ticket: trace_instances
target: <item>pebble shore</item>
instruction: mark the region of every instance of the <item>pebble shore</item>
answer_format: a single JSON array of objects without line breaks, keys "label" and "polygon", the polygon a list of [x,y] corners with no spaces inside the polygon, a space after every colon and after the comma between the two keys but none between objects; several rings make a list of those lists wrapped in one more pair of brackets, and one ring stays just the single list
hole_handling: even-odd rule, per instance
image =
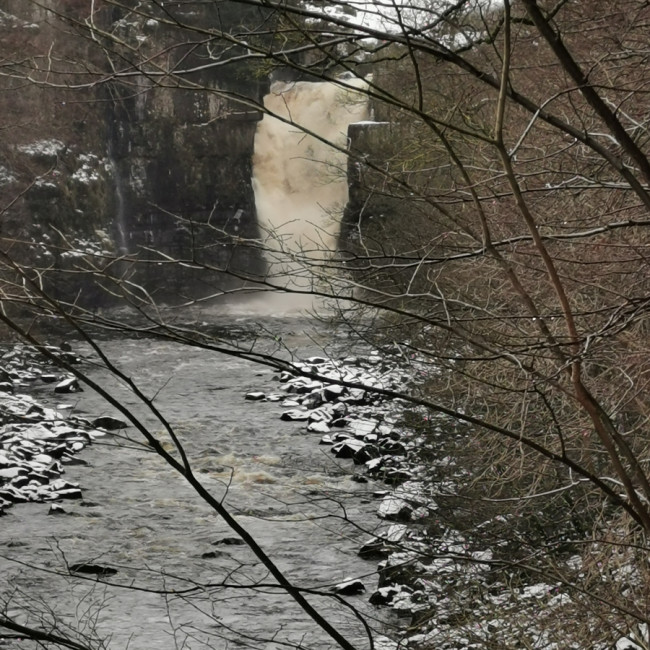
[{"label": "pebble shore", "polygon": [[[34,502],[52,502],[50,514],[63,513],[63,506],[54,502],[83,498],[80,485],[64,480],[66,465],[85,463],[76,456],[82,449],[111,430],[124,427],[124,422],[111,418],[101,418],[91,421],[69,414],[69,406],[63,403],[54,408],[44,407],[27,393],[38,384],[50,384],[52,392],[64,396],[83,390],[75,377],[61,372],[43,355],[29,346],[17,345],[4,352],[0,358],[0,517],[15,503]],[[49,351],[71,364],[79,363],[80,359],[65,346],[61,348],[49,347]]]},{"label": "pebble shore", "polygon": [[[572,602],[559,582],[538,580],[513,589],[492,569],[495,552],[489,545],[482,545],[448,526],[442,525],[436,498],[453,494],[468,476],[446,452],[446,439],[473,435],[470,429],[461,430],[448,419],[374,392],[372,388],[402,391],[420,370],[415,359],[389,359],[375,352],[367,356],[334,360],[316,356],[295,364],[296,374],[285,372],[278,377],[279,389],[274,393],[252,392],[245,399],[275,401],[283,408],[280,419],[301,423],[305,434],[318,434],[319,444],[328,446],[338,459],[350,459],[353,479],[363,482],[374,481],[379,524],[374,535],[359,548],[359,556],[376,563],[375,578],[351,579],[336,586],[334,592],[348,597],[368,597],[371,604],[390,609],[411,633],[396,635],[396,640],[378,636],[374,647],[384,650],[407,648],[414,650],[451,650],[492,647],[517,647],[522,628],[545,650],[581,647],[570,643],[561,646],[547,637],[544,619],[552,620]],[[430,424],[426,436],[404,425],[404,414],[408,409]],[[642,650],[631,638],[648,633],[647,628],[618,639],[615,650]],[[469,610],[475,622],[469,627],[463,624]],[[424,464],[422,450],[428,451],[428,461]],[[487,518],[480,526],[489,527],[492,522]],[[305,378],[302,373],[321,378],[317,380]],[[576,555],[569,562],[581,562]]]},{"label": "pebble shore", "polygon": [[[428,600],[423,590],[418,590],[411,564],[418,553],[412,554],[408,549],[422,550],[425,539],[418,523],[433,515],[437,507],[420,479],[417,458],[418,442],[411,433],[399,424],[405,404],[373,392],[373,388],[397,391],[405,388],[412,378],[412,370],[397,362],[388,361],[376,352],[363,357],[347,357],[341,360],[313,357],[295,363],[297,374],[283,372],[277,378],[279,385],[277,393],[257,391],[246,394],[246,399],[253,401],[276,401],[283,408],[279,419],[301,423],[306,434],[318,434],[320,445],[328,446],[335,458],[352,460],[353,479],[360,482],[374,481],[378,487],[372,493],[378,502],[377,515],[380,522],[374,535],[363,544],[357,553],[366,560],[378,561],[376,586],[354,578],[337,585],[333,591],[341,595],[354,596],[370,592],[369,600],[373,605],[391,607],[402,617],[412,618],[426,607]],[[379,638],[377,647],[388,650],[397,646],[387,638]],[[324,380],[314,380],[301,376],[301,372],[319,376]]]}]

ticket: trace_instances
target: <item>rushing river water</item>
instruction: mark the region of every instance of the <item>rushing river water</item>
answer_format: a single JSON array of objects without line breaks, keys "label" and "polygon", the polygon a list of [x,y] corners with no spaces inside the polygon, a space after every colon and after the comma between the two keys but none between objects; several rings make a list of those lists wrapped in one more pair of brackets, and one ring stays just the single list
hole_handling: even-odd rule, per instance
[{"label": "rushing river water", "polygon": [[[85,465],[68,465],[64,478],[81,483],[84,500],[62,502],[67,514],[48,516],[49,504],[15,505],[0,522],[0,554],[0,570],[16,589],[10,609],[42,611],[52,608],[52,615],[72,627],[107,639],[107,647],[136,650],[245,647],[269,649],[295,644],[305,648],[333,648],[336,644],[299,610],[290,598],[268,585],[274,582],[246,546],[218,542],[234,534],[157,455],[145,448],[131,427],[126,432],[136,443],[108,435],[79,454]],[[101,342],[108,357],[145,390],[176,430],[188,452],[195,470],[211,493],[218,495],[269,555],[297,585],[325,590],[351,576],[362,576],[369,590],[374,586],[376,564],[359,559],[356,552],[367,535],[351,521],[370,529],[377,523],[371,485],[353,481],[350,461],[337,461],[302,424],[281,421],[278,403],[244,401],[244,394],[251,389],[276,390],[273,373],[242,360],[168,342],[119,338]],[[309,598],[358,647],[368,647],[363,630],[353,612],[330,598],[316,596]],[[268,323],[268,329],[284,332],[285,342],[308,353],[314,344],[300,318]],[[162,428],[123,386],[98,367],[89,371],[91,377],[110,387],[121,400],[134,408],[155,432]],[[104,586],[93,575],[85,579],[59,575],[66,562],[110,565],[119,571],[103,580],[120,586]],[[88,390],[73,397],[76,415],[116,414],[96,395]],[[373,617],[362,595],[345,599]],[[62,402],[49,389],[37,397],[50,405]],[[0,647],[26,647],[13,641],[0,641]],[[168,590],[167,597],[150,590]]]}]

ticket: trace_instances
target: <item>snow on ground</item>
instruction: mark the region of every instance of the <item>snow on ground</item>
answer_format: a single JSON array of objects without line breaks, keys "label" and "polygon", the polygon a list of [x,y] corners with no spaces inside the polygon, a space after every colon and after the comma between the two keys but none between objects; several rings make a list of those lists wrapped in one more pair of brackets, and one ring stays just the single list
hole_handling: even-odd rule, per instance
[{"label": "snow on ground", "polygon": [[11,173],[9,169],[4,166],[0,165],[0,187],[15,182],[16,180],[15,176]]},{"label": "snow on ground", "polygon": [[66,149],[66,145],[59,140],[53,139],[44,139],[29,144],[21,145],[17,147],[19,151],[28,155],[31,156],[56,157]]},{"label": "snow on ground", "polygon": [[[417,33],[434,30],[444,22],[446,13],[456,2],[449,0],[399,0],[384,3],[380,0],[348,0],[341,2],[316,3],[306,5],[309,10],[320,13],[324,19],[341,20],[356,25],[361,29],[381,31],[392,33],[407,31]],[[499,8],[502,4],[501,0],[467,0],[461,11],[466,14],[474,14],[483,13]]]},{"label": "snow on ground", "polygon": [[6,28],[14,29],[18,28],[29,29],[38,29],[38,25],[34,23],[28,23],[22,20],[16,16],[9,13],[1,9],[0,10],[0,28]]}]

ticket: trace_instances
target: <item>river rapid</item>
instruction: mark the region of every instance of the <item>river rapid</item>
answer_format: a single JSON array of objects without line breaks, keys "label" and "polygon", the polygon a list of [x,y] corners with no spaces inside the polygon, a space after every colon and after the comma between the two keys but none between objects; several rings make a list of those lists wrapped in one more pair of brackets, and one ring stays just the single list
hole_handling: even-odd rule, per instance
[{"label": "river rapid", "polygon": [[[10,614],[21,611],[26,622],[52,617],[113,649],[150,650],[177,648],[333,648],[337,645],[280,590],[248,548],[233,541],[233,533],[215,513],[195,495],[186,482],[149,449],[132,428],[100,439],[77,456],[83,464],[68,464],[64,478],[82,485],[83,500],[62,502],[65,513],[51,516],[49,503],[16,504],[0,522],[0,572],[15,590],[8,607]],[[376,564],[357,557],[359,547],[378,522],[372,484],[356,482],[352,462],[337,460],[302,423],[280,421],[281,406],[276,402],[244,400],[250,390],[278,391],[272,371],[243,360],[174,343],[141,338],[115,337],[101,341],[101,347],[114,364],[137,383],[175,429],[189,455],[194,471],[213,495],[217,495],[283,571],[299,586],[328,592],[332,586],[351,577],[361,577],[369,591],[374,587]],[[307,357],[342,339],[322,331],[312,334],[305,317],[256,319],[231,316],[221,318],[219,326],[253,342],[251,331],[264,331],[269,351],[282,335],[282,345]],[[354,611],[332,598],[314,595],[309,599],[359,649],[369,645]],[[54,395],[51,388],[40,388],[36,399],[49,406],[71,403],[76,416],[120,415],[91,390],[68,396]],[[162,432],[162,427],[125,386],[100,367],[86,362],[85,371],[135,411],[153,431]],[[114,575],[66,576],[66,565],[89,563],[118,569]],[[363,596],[347,596],[343,599],[373,619],[376,615]],[[26,647],[24,642],[0,641],[0,648]],[[80,344],[74,348],[90,359],[90,350]]]}]

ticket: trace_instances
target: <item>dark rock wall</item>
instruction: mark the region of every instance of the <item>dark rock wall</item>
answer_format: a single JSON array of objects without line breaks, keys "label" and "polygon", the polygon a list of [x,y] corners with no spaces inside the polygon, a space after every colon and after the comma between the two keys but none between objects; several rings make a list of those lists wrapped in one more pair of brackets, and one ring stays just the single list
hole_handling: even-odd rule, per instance
[{"label": "dark rock wall", "polygon": [[[0,193],[4,205],[19,197],[2,216],[2,232],[27,242],[20,261],[74,272],[54,275],[50,286],[61,295],[75,295],[80,289],[89,302],[109,300],[90,277],[76,272],[90,263],[111,266],[108,257],[128,253],[141,261],[111,267],[164,300],[177,300],[206,295],[235,283],[223,270],[259,274],[263,263],[253,249],[240,243],[257,235],[251,168],[255,129],[261,113],[236,99],[260,101],[267,88],[266,76],[243,60],[233,64],[226,61],[242,53],[235,48],[201,45],[191,26],[236,32],[244,21],[254,26],[262,19],[258,11],[223,3],[165,3],[165,9],[178,23],[175,27],[125,8],[104,7],[95,17],[98,24],[117,39],[104,51],[83,37],[76,38],[74,27],[30,3],[7,0],[0,7],[1,50],[6,59],[24,57],[27,43],[30,53],[59,52],[79,81],[85,67],[98,71],[121,70],[127,74],[75,92],[59,88],[15,86],[11,102],[3,114],[19,127],[0,146]],[[87,11],[87,3],[64,0],[55,4],[62,11]],[[194,70],[174,81],[159,74],[164,69]],[[131,65],[144,59],[151,63],[137,69]],[[11,81],[4,80],[2,90],[12,89]],[[184,265],[168,263],[173,258],[185,261]],[[199,266],[220,270],[206,274]],[[90,260],[83,255],[100,255]]]},{"label": "dark rock wall", "polygon": [[[259,235],[251,181],[254,138],[261,112],[254,107],[268,91],[269,70],[241,56],[246,52],[219,39],[205,39],[205,28],[230,34],[261,26],[264,33],[271,32],[269,18],[256,9],[225,2],[171,2],[147,7],[145,0],[121,3],[120,8],[97,2],[96,24],[113,37],[102,46],[78,33],[75,24],[53,18],[46,7],[77,14],[77,21],[87,20],[88,3],[77,0],[48,0],[40,7],[24,0],[0,1],[0,50],[6,62],[55,52],[72,76],[61,75],[53,87],[20,83],[29,70],[16,66],[15,82],[1,79],[0,104],[5,124],[15,125],[0,144],[0,199],[11,206],[1,217],[1,234],[23,241],[20,251],[12,244],[12,251],[23,263],[46,269],[46,285],[59,295],[98,305],[112,302],[99,273],[88,273],[88,269],[106,269],[115,279],[110,289],[119,294],[121,279],[127,279],[164,301],[182,301],[237,287],[241,275],[262,276],[265,264],[257,249],[246,242]],[[350,201],[344,218],[343,239],[348,239],[362,221],[372,223],[388,210],[395,214],[395,200],[367,188],[379,184],[368,166],[350,161]],[[352,148],[370,160],[388,160],[393,135],[386,125],[359,124],[351,127]],[[299,79],[290,69],[275,68],[274,78]],[[165,70],[185,71],[176,78],[162,75]],[[65,90],[71,80],[87,89]],[[126,254],[133,261],[113,263]]]},{"label": "dark rock wall", "polygon": [[[140,256],[144,262],[135,268],[137,281],[168,299],[203,296],[239,282],[221,270],[253,275],[261,273],[262,261],[250,246],[236,244],[258,236],[251,178],[255,128],[262,113],[237,100],[241,97],[260,103],[268,85],[246,59],[232,64],[228,61],[244,52],[233,47],[226,51],[221,43],[203,44],[204,36],[191,30],[193,26],[231,33],[245,23],[247,28],[260,21],[259,12],[225,3],[176,3],[165,6],[180,26],[173,26],[124,11],[113,12],[111,28],[125,43],[138,48],[139,57],[151,58],[152,65],[112,85],[109,106],[110,141],[109,148],[118,202],[114,235],[120,249]],[[171,83],[155,74],[162,69],[185,70],[185,74]],[[189,262],[181,266],[167,263],[170,258]],[[155,57],[158,51],[166,52],[163,62]],[[165,264],[164,280],[161,284],[161,263]]]},{"label": "dark rock wall", "polygon": [[381,170],[390,170],[390,161],[396,157],[396,143],[403,137],[399,125],[386,122],[367,122],[352,123],[347,129],[351,155],[348,160],[348,177],[349,199],[344,211],[341,233],[341,249],[355,248],[355,242],[366,235],[370,235],[385,223],[395,220],[404,208],[403,197],[391,187]]},{"label": "dark rock wall", "polygon": [[[251,184],[254,137],[260,113],[226,105],[216,91],[151,88],[135,98],[112,102],[110,119],[112,126],[111,157],[115,175],[115,191],[120,197],[114,230],[118,247],[152,261],[168,256],[219,269],[231,268],[237,272],[254,273],[260,264],[248,246],[232,247],[237,238],[251,239],[257,236],[254,197]],[[180,266],[166,277],[166,288],[188,295],[205,294],[205,281],[231,285],[225,274],[209,277],[200,269],[191,272]],[[157,266],[148,263],[138,266],[138,278],[150,287],[161,274]],[[193,286],[194,281],[201,283],[201,287]]]}]

